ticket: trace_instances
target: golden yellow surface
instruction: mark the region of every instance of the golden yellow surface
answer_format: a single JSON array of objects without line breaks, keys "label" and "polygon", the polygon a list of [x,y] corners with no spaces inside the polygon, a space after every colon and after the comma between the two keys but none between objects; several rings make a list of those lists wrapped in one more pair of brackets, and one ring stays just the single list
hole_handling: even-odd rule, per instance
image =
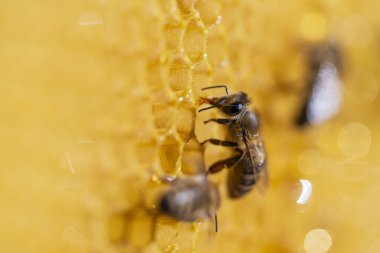
[{"label": "golden yellow surface", "polygon": [[[284,252],[380,252],[380,184],[379,71],[379,1],[308,0],[274,1],[177,0],[117,1],[34,1],[16,0],[2,3],[0,10],[0,137],[1,143],[0,162],[2,174],[0,178],[0,252]],[[223,198],[219,214],[219,232],[215,234],[212,220],[187,225],[156,214],[155,208],[156,198],[160,188],[157,178],[164,175],[193,174],[204,168],[195,168],[199,158],[192,135],[194,129],[199,141],[212,136],[223,138],[222,128],[214,125],[203,126],[202,121],[218,114],[211,110],[196,117],[198,95],[221,95],[223,91],[213,90],[201,92],[201,87],[226,83],[232,91],[246,91],[263,118],[262,128],[268,151],[270,185],[263,195],[255,191],[237,201],[227,199],[225,189],[225,172],[210,179],[219,185]],[[328,39],[336,40],[344,51],[344,105],[337,118],[320,126],[300,130],[292,124],[299,109],[305,87],[306,60],[304,52],[311,44]],[[301,181],[312,184],[311,198],[305,205],[297,204],[301,189]],[[224,156],[224,149],[207,147],[205,154],[206,166]]]}]

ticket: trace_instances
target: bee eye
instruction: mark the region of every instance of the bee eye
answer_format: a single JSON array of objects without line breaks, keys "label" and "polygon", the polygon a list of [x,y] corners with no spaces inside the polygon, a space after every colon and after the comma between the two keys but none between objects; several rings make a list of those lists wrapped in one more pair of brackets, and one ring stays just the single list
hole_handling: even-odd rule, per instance
[{"label": "bee eye", "polygon": [[243,104],[241,103],[236,103],[229,106],[227,106],[224,108],[224,112],[229,115],[235,115],[239,114],[242,110],[243,108]]}]

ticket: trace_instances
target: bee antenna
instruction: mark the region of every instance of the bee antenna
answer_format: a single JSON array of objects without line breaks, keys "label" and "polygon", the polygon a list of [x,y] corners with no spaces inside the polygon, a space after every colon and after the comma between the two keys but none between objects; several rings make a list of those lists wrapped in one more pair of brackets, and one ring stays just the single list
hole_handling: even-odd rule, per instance
[{"label": "bee antenna", "polygon": [[225,88],[226,94],[227,95],[229,95],[228,89],[226,85],[219,85],[215,86],[211,86],[202,88],[201,90],[204,90],[216,88]]},{"label": "bee antenna", "polygon": [[218,105],[214,105],[209,107],[208,107],[198,110],[198,112],[200,112],[210,109],[217,107],[218,107]]},{"label": "bee antenna", "polygon": [[216,212],[214,217],[215,223],[215,232],[218,232],[218,224],[217,215]]}]

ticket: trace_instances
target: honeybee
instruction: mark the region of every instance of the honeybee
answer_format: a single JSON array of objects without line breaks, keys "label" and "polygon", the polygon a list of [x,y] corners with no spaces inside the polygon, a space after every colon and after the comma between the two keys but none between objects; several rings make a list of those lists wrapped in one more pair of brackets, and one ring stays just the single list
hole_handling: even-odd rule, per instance
[{"label": "honeybee", "polygon": [[336,115],[338,112],[342,103],[343,97],[343,92],[342,83],[340,78],[342,67],[342,59],[340,48],[335,44],[331,42],[327,42],[317,46],[315,46],[309,51],[308,60],[308,66],[307,95],[299,116],[298,115],[297,124],[302,126],[308,124],[314,125],[322,123]]},{"label": "honeybee", "polygon": [[237,198],[241,197],[250,191],[261,179],[265,187],[268,183],[268,176],[266,164],[266,152],[263,139],[260,133],[260,120],[257,112],[248,108],[250,100],[247,94],[243,92],[239,92],[234,94],[229,94],[228,89],[225,85],[205,87],[201,90],[216,88],[225,88],[226,96],[210,98],[201,98],[201,103],[207,103],[212,105],[197,112],[201,112],[216,107],[229,118],[213,118],[203,122],[206,124],[212,122],[227,126],[227,140],[209,139],[202,142],[202,145],[206,143],[228,147],[233,149],[236,153],[233,157],[219,161],[211,165],[208,172],[212,174],[220,171],[224,168],[230,168],[227,180],[228,193],[231,198]]},{"label": "honeybee", "polygon": [[159,201],[159,208],[161,212],[178,220],[187,222],[191,222],[202,219],[211,219],[214,215],[215,219],[215,229],[217,232],[217,218],[216,213],[220,206],[220,194],[218,188],[212,183],[208,181],[205,174],[200,174],[195,176],[190,176],[183,178],[177,178],[170,182],[170,188],[163,193]]}]

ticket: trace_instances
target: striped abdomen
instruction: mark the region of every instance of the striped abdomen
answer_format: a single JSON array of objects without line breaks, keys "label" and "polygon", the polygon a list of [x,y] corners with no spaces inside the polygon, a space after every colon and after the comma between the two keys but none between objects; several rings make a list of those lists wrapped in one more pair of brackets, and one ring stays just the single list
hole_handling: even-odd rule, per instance
[{"label": "striped abdomen", "polygon": [[[256,175],[252,172],[254,171],[253,165],[249,157],[245,156],[239,163],[229,170],[228,175],[227,181],[229,197],[234,198],[238,198],[242,196],[251,191],[251,190],[256,183],[256,179],[259,179],[260,175]],[[256,167],[256,171],[261,171],[264,169],[265,163],[257,169]]]}]

